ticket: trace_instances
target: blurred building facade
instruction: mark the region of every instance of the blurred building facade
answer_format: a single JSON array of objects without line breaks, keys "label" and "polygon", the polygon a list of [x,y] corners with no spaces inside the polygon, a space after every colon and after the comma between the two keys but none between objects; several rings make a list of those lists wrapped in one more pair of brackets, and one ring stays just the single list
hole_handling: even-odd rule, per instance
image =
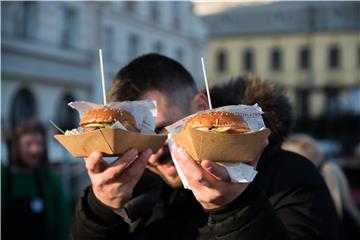
[{"label": "blurred building facade", "polygon": [[209,50],[207,59],[209,72],[209,79],[212,84],[227,80],[240,74],[252,73],[266,79],[277,81],[286,87],[295,106],[297,116],[304,117],[315,117],[325,112],[329,114],[335,114],[343,109],[360,113],[360,6],[360,2],[278,2],[262,5],[237,7],[218,14],[210,15],[203,17],[209,28]]},{"label": "blurred building facade", "polygon": [[[68,2],[1,2],[2,19],[1,24],[2,43],[1,48],[1,69],[2,73],[1,104],[2,132],[21,119],[34,118],[44,123],[49,129],[49,146],[50,160],[60,160],[71,156],[50,136],[56,132],[49,124],[49,120],[53,120],[64,129],[75,127],[78,123],[77,113],[68,107],[67,103],[74,100],[82,100],[102,103],[102,96],[99,66],[98,47],[103,49],[106,84],[108,89],[112,79],[118,70],[136,56],[150,52],[158,52],[177,59],[187,67],[201,86],[201,71],[200,58],[206,51],[207,35],[205,26],[200,18],[193,14],[191,2]],[[4,138],[2,136],[2,161],[6,158]]]}]

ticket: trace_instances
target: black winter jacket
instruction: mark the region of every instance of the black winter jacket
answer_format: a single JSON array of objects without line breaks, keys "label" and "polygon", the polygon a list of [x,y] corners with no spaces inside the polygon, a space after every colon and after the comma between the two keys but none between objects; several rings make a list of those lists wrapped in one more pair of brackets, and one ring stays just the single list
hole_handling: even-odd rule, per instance
[{"label": "black winter jacket", "polygon": [[239,239],[259,240],[270,239],[337,239],[337,222],[335,210],[326,186],[317,170],[310,161],[296,154],[280,150],[271,152],[264,152],[258,165],[258,174],[255,179],[243,193],[232,202],[220,208],[206,212],[194,197],[191,191],[180,188],[171,188],[159,177],[153,173],[146,172],[134,190],[134,197],[122,209],[114,211],[101,203],[94,195],[90,187],[86,188],[81,196],[77,206],[71,235],[71,239],[112,239],[116,240],[129,239],[218,239],[222,240]]}]

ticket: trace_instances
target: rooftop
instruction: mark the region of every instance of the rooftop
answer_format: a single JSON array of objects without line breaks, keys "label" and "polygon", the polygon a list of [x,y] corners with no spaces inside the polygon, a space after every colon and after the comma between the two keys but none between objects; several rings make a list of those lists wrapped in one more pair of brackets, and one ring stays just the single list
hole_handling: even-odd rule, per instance
[{"label": "rooftop", "polygon": [[342,31],[359,31],[360,35],[360,2],[273,2],[273,3],[249,6],[241,6],[230,9],[221,13],[210,15],[203,17],[204,21],[208,25],[210,36],[231,36],[248,35],[265,34],[288,33],[317,32]]}]

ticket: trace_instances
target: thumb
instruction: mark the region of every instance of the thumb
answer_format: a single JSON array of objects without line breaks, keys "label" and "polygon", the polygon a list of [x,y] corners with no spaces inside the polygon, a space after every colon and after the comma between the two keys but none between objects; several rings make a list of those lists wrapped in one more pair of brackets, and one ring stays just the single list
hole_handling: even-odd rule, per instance
[{"label": "thumb", "polygon": [[212,161],[207,160],[203,160],[202,162],[201,160],[201,166],[208,172],[213,176],[219,180],[227,182],[231,181],[228,173],[226,169],[222,166]]}]

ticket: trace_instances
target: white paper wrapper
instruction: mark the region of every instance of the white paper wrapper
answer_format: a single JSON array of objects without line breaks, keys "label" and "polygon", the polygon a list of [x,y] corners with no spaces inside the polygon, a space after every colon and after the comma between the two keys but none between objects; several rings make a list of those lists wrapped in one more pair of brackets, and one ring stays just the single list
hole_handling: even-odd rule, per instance
[{"label": "white paper wrapper", "polygon": [[[170,150],[174,142],[171,136],[172,134],[177,133],[181,131],[185,122],[192,117],[205,112],[211,112],[222,111],[231,112],[242,116],[247,123],[252,132],[256,132],[265,128],[264,122],[261,116],[263,110],[256,104],[252,106],[244,105],[236,105],[226,106],[209,110],[201,111],[182,119],[166,128],[169,132],[168,137],[168,142]],[[232,182],[239,182],[243,183],[252,182],[258,172],[251,166],[240,162],[232,163],[227,162],[222,164],[227,170],[229,175]],[[183,173],[177,162],[176,158],[172,154],[172,159],[183,184],[184,188],[191,189],[186,178]]]},{"label": "white paper wrapper", "polygon": [[252,132],[258,131],[266,127],[261,116],[262,112],[263,114],[261,107],[259,107],[257,103],[252,106],[244,105],[231,105],[208,110],[200,111],[194,114],[188,116],[166,127],[167,131],[171,133],[177,133],[181,131],[186,121],[195,116],[206,112],[218,112],[220,111],[231,112],[238,115],[242,116],[242,117],[247,123]]},{"label": "white paper wrapper", "polygon": [[[154,132],[156,121],[157,110],[155,101],[126,101],[122,102],[112,102],[106,105],[108,106],[106,107],[118,109],[120,108],[129,112],[133,115],[136,121],[137,127],[142,133],[149,134],[154,134]],[[89,110],[96,108],[101,108],[105,106],[89,102],[81,101],[75,101],[68,104],[71,107],[75,109],[79,112],[80,118],[82,118],[83,114]],[[116,122],[112,127],[121,128],[126,130],[120,122]],[[68,134],[76,134],[76,131],[72,130]]]}]

